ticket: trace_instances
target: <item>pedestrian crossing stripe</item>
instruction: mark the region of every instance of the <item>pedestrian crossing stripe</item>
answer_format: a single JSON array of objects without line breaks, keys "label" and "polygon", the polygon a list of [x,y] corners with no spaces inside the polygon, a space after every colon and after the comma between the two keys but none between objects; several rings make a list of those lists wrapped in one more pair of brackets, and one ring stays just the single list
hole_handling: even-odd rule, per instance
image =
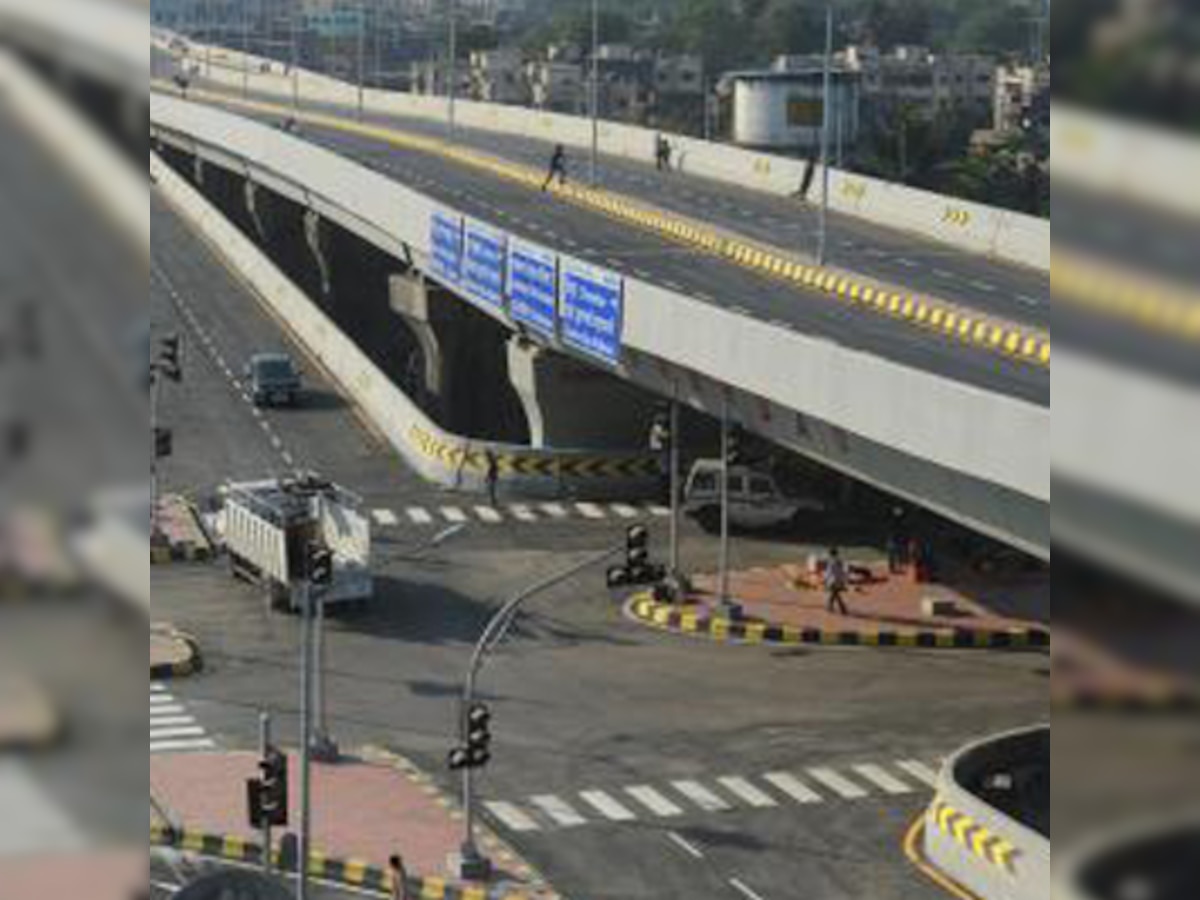
[{"label": "pedestrian crossing stripe", "polygon": [[215,749],[215,743],[205,730],[187,710],[184,704],[177,700],[161,683],[150,683],[148,727],[149,753],[156,754]]},{"label": "pedestrian crossing stripe", "polygon": [[[637,784],[615,789],[591,788],[567,795],[542,793],[517,801],[493,801],[484,804],[500,825],[513,832],[522,833],[561,828],[575,828],[590,824],[629,824],[645,817],[654,819],[677,818],[693,814],[721,814],[741,810],[776,810],[783,806],[807,807],[840,802],[860,802],[870,798],[890,799],[932,789],[929,780],[937,780],[932,768],[919,760],[907,759],[886,764],[862,763],[836,768],[821,765],[800,772],[774,771],[757,776],[727,775],[712,779],[690,778],[673,780],[664,785]],[[966,843],[976,835],[969,822],[962,823],[947,812],[944,819],[946,829],[958,828],[956,839]]]},{"label": "pedestrian crossing stripe", "polygon": [[[464,507],[449,505],[434,507],[410,506],[405,508],[404,515],[411,526],[432,526],[441,521],[460,524],[476,521],[490,525],[499,525],[514,521],[529,524],[563,521],[572,518],[597,522],[611,520],[629,521],[640,517],[659,518],[672,514],[668,508],[657,505],[635,505],[627,503],[610,503],[580,502],[569,505],[548,502],[537,504],[514,503],[503,506],[476,504]],[[401,526],[401,517],[394,511],[384,506],[370,510],[370,518],[378,527],[388,528]]]}]

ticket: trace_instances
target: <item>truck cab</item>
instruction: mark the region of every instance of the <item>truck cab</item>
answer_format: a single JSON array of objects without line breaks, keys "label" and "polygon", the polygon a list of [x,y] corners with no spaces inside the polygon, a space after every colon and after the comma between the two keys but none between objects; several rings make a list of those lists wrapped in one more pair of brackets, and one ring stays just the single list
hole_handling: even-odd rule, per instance
[{"label": "truck cab", "polygon": [[[789,526],[802,514],[822,512],[826,508],[822,502],[814,498],[795,498],[785,496],[771,475],[744,465],[729,466],[729,521],[733,528],[748,531],[762,531]],[[683,507],[685,513],[694,519],[708,532],[717,532],[720,527],[723,464],[718,460],[707,459],[694,463],[684,488]]]}]

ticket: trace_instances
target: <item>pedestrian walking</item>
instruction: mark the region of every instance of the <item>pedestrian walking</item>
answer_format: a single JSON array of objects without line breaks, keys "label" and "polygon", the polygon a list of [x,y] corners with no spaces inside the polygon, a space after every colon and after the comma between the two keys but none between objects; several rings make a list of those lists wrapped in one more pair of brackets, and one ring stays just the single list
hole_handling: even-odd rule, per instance
[{"label": "pedestrian walking", "polygon": [[389,857],[388,866],[390,877],[390,900],[409,900],[410,896],[408,888],[408,875],[402,857],[398,854],[394,854]]},{"label": "pedestrian walking", "polygon": [[547,175],[542,187],[543,192],[547,190],[557,176],[561,187],[567,183],[567,164],[565,147],[561,144],[556,144],[549,163]]},{"label": "pedestrian walking", "polygon": [[656,165],[659,172],[667,172],[671,171],[671,164],[672,148],[670,142],[664,137],[660,135],[656,141]]},{"label": "pedestrian walking", "polygon": [[792,195],[806,203],[815,177],[816,167],[816,155],[810,155],[807,160],[799,189]]},{"label": "pedestrian walking", "polygon": [[903,572],[908,561],[907,554],[907,541],[905,536],[904,507],[896,506],[891,509],[891,516],[886,543],[889,573],[895,575]]},{"label": "pedestrian walking", "polygon": [[486,482],[490,505],[494,507],[497,506],[497,495],[499,475],[499,469],[498,460],[495,453],[490,449],[486,451]]},{"label": "pedestrian walking", "polygon": [[848,615],[849,611],[843,598],[848,586],[847,570],[837,547],[830,549],[825,568],[824,577],[824,584],[827,594],[827,611]]}]

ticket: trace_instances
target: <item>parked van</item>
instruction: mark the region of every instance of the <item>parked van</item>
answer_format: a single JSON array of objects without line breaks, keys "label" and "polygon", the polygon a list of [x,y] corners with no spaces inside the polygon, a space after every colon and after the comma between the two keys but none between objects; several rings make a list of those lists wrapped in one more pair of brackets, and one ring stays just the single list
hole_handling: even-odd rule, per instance
[{"label": "parked van", "polygon": [[[784,495],[770,475],[743,465],[732,465],[729,469],[729,520],[732,528],[749,531],[769,530],[789,525],[803,514],[824,512],[825,504],[814,498],[791,498]],[[722,463],[718,460],[697,460],[691,469],[684,490],[683,511],[695,520],[709,533],[720,529]]]}]

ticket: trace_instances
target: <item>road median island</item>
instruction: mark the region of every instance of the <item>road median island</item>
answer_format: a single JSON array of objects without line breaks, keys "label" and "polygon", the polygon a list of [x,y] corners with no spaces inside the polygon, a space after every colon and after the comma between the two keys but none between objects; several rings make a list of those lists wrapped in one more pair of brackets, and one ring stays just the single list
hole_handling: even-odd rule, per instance
[{"label": "road median island", "polygon": [[150,551],[152,564],[160,565],[176,562],[208,562],[214,557],[214,547],[193,506],[187,499],[179,495],[166,495],[159,498],[156,522],[160,535],[151,539]]},{"label": "road median island", "polygon": [[[540,875],[491,833],[481,829],[477,836],[498,870],[491,884],[461,882],[449,875],[449,860],[463,840],[461,815],[453,801],[441,794],[430,778],[406,760],[385,750],[369,747],[337,764],[313,764],[313,834],[309,870],[311,877],[384,893],[391,887],[386,862],[392,853],[403,855],[410,877],[411,896],[449,900],[559,900]],[[150,844],[245,864],[262,864],[261,834],[247,826],[244,781],[257,775],[257,754],[246,752],[161,755],[151,757],[150,782],[152,794],[170,809],[175,822],[151,820]],[[270,856],[276,869],[293,871],[297,861],[286,854],[291,841],[283,842],[281,832],[294,831],[298,812],[293,808],[291,827],[275,830]],[[299,798],[299,761],[291,754],[289,795]]]},{"label": "road median island", "polygon": [[[826,610],[824,591],[800,567],[786,566],[731,572],[730,587],[736,613],[720,604],[714,577],[701,575],[694,580],[693,589],[681,602],[660,601],[649,592],[633,596],[626,608],[632,619],[661,630],[704,637],[723,642],[787,646],[810,645],[857,647],[939,649],[1037,649],[1050,647],[1051,632],[1040,624],[995,614],[946,586],[921,584],[906,575],[886,576],[876,567],[863,567],[865,579],[846,595],[849,615],[834,614]],[[944,612],[936,615],[925,612],[927,603],[934,600]]]},{"label": "road median island", "polygon": [[150,663],[149,676],[151,680],[161,681],[185,677],[198,673],[203,667],[203,660],[199,646],[194,638],[165,623],[155,623],[151,625],[149,647]]}]

